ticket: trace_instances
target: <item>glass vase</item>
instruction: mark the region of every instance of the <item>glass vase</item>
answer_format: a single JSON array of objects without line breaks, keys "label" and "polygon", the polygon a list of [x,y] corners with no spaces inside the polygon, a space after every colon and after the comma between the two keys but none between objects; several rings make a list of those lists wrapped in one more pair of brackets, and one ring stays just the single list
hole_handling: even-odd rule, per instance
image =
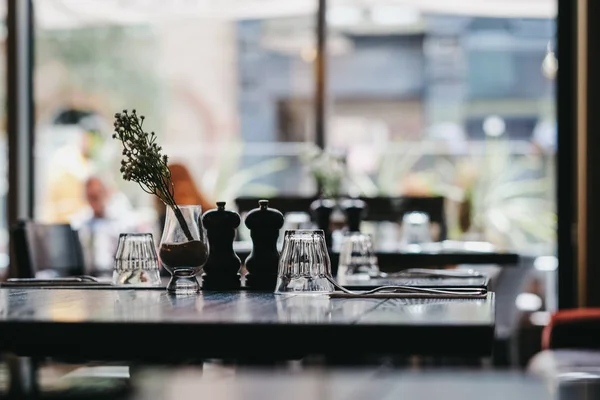
[{"label": "glass vase", "polygon": [[172,276],[167,286],[167,291],[176,294],[191,294],[199,292],[200,286],[196,276],[200,273],[208,258],[208,244],[201,220],[201,206],[196,205],[179,206],[175,209],[167,207],[165,223],[160,245],[159,256],[163,265]]}]

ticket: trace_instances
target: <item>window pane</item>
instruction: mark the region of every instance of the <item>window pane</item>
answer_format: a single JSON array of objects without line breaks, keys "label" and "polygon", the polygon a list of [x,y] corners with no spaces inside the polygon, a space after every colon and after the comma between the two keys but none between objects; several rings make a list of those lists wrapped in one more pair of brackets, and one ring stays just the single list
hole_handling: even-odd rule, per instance
[{"label": "window pane", "polygon": [[552,57],[555,39],[554,0],[527,7],[512,7],[510,1],[480,2],[453,2],[453,11],[442,2],[334,2],[328,12],[328,55],[329,97],[327,143],[332,152],[345,154],[350,176],[345,190],[350,194],[371,196],[440,195],[447,198],[450,239],[473,238],[490,241],[500,248],[546,254],[555,252],[554,166],[556,139],[553,74],[544,60]]},{"label": "window pane", "polygon": [[[7,141],[8,143],[7,130],[6,111],[4,111],[0,131],[0,210],[1,214],[0,219],[0,277],[4,276],[8,274],[9,258],[9,239],[7,219],[7,203],[8,181],[8,162]],[[6,76],[6,45],[0,55],[0,75]],[[6,82],[4,78],[0,84],[0,100],[2,104],[6,104]],[[6,10],[5,6],[0,6],[0,18],[4,21],[6,20]],[[6,26],[4,22],[1,30],[2,39],[6,44]]]},{"label": "window pane", "polygon": [[[311,66],[301,56],[312,52],[314,11],[312,1],[300,2],[294,7],[260,13],[246,1],[208,7],[200,2],[179,2],[148,12],[143,2],[90,1],[86,2],[37,0],[36,15],[37,199],[36,215],[43,221],[69,221],[74,213],[86,208],[81,183],[89,174],[100,174],[111,181],[136,206],[151,206],[153,201],[134,185],[124,183],[119,174],[120,145],[110,138],[113,114],[125,108],[135,108],[146,116],[147,128],[156,131],[166,152],[174,162],[184,164],[190,171],[197,185],[210,201],[231,200],[240,195],[270,195],[278,193],[312,194],[314,187],[298,158],[312,139],[312,124],[307,120],[295,135],[284,134],[285,114],[292,121],[296,103],[312,108],[313,79]],[[55,180],[64,180],[64,185],[55,184]]]}]

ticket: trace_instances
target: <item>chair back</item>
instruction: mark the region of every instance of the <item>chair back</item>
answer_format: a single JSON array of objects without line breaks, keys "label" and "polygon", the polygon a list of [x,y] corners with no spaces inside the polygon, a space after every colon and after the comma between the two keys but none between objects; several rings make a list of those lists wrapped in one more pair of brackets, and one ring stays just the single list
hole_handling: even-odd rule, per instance
[{"label": "chair back", "polygon": [[30,221],[19,221],[11,230],[11,235],[15,265],[11,267],[11,277],[18,278],[34,278],[37,272],[44,270],[52,270],[60,276],[68,276],[81,275],[85,273],[83,250],[76,231],[68,224],[42,224]]},{"label": "chair back", "polygon": [[517,296],[522,293],[530,279],[531,273],[533,269],[535,257],[526,255],[519,255],[519,265],[515,267],[507,267],[502,269],[493,283],[493,290],[495,291],[496,309],[496,336],[503,339],[512,336],[518,328],[521,313],[516,305]]},{"label": "chair back", "polygon": [[517,298],[523,291],[530,280],[534,265],[535,257],[527,255],[520,255],[517,266],[502,268],[496,278],[492,279],[492,283],[490,289],[495,292],[495,299],[496,307],[495,312],[496,320],[495,335],[496,343],[499,348],[494,351],[495,363],[499,365],[515,367],[519,365],[520,360],[519,343],[518,339],[520,323],[522,312],[517,307],[516,302]]}]

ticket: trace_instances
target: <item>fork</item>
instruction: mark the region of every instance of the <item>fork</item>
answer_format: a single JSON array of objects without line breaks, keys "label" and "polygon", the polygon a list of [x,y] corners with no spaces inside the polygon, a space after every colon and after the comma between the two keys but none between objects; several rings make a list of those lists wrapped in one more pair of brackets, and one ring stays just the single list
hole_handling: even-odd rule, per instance
[{"label": "fork", "polygon": [[391,273],[380,272],[375,278],[395,278],[416,277],[449,278],[463,279],[478,278],[485,278],[485,275],[473,269],[463,270],[450,270],[436,269],[415,268]]},{"label": "fork", "polygon": [[[414,297],[414,295],[420,295],[417,297],[439,297],[462,298],[467,298],[471,297],[482,298],[487,295],[487,289],[483,288],[477,288],[473,289],[469,288],[443,289],[426,288],[402,285],[387,285],[378,287],[374,289],[362,292],[352,291],[338,284],[333,278],[328,276],[327,279],[333,286],[344,294],[359,297],[366,297],[376,295],[379,297],[387,296],[394,297]],[[335,297],[340,297],[338,293]],[[394,295],[404,295],[402,296],[392,296]]]}]

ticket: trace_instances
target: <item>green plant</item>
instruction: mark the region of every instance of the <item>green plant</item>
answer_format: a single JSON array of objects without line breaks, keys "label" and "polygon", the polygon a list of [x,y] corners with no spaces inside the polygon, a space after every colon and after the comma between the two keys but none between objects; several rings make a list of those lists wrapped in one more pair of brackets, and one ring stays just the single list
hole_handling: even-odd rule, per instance
[{"label": "green plant", "polygon": [[256,182],[258,179],[283,170],[289,167],[289,162],[283,157],[277,157],[264,160],[250,166],[241,168],[241,162],[244,150],[244,144],[240,139],[227,144],[227,151],[223,152],[217,159],[219,161],[206,172],[203,187],[212,198],[224,201],[232,201],[239,195],[241,191],[248,195],[260,197],[270,197],[276,195],[279,190],[274,186],[263,183]]},{"label": "green plant", "polygon": [[[370,196],[396,196],[400,194],[400,184],[413,170],[423,155],[425,143],[421,141],[399,141],[387,143],[379,158],[379,163],[377,171],[373,176],[361,171],[349,170],[348,175],[349,191],[354,192],[359,195]],[[428,185],[433,185],[436,180],[435,177],[427,176]]]},{"label": "green plant", "polygon": [[[397,196],[402,194],[400,183],[410,176],[416,177],[429,195],[440,195],[446,198],[450,207],[454,204],[460,204],[456,223],[452,223],[451,230],[459,234],[467,231],[480,233],[487,239],[500,246],[520,250],[529,249],[532,244],[553,243],[555,238],[556,215],[551,195],[553,191],[552,175],[542,169],[539,155],[515,155],[511,149],[511,142],[503,138],[488,138],[483,144],[483,152],[474,152],[467,156],[447,156],[436,154],[431,156],[432,161],[423,159],[428,154],[427,147],[431,144],[426,141],[413,142],[407,141],[388,143],[381,157],[377,173],[371,175],[350,169],[348,177],[349,190],[365,196]],[[415,173],[417,164],[427,161],[427,168],[421,168]]]},{"label": "green plant", "polygon": [[[552,189],[552,179],[540,172],[540,159],[534,155],[513,156],[508,139],[491,138],[486,140],[483,157],[471,156],[464,164],[472,175],[468,184],[462,187],[465,194],[463,202],[471,208],[467,213],[470,217],[470,230],[482,233],[489,240],[514,249],[526,249],[535,243],[552,243],[555,239],[556,214],[553,208],[553,202],[548,194]],[[460,176],[460,167],[455,169],[455,179]]]},{"label": "green plant", "polygon": [[308,167],[320,190],[320,195],[325,197],[336,198],[340,196],[342,191],[342,187],[347,176],[347,167],[343,156],[320,148],[316,146],[309,146],[304,154],[302,154],[301,159]]}]

